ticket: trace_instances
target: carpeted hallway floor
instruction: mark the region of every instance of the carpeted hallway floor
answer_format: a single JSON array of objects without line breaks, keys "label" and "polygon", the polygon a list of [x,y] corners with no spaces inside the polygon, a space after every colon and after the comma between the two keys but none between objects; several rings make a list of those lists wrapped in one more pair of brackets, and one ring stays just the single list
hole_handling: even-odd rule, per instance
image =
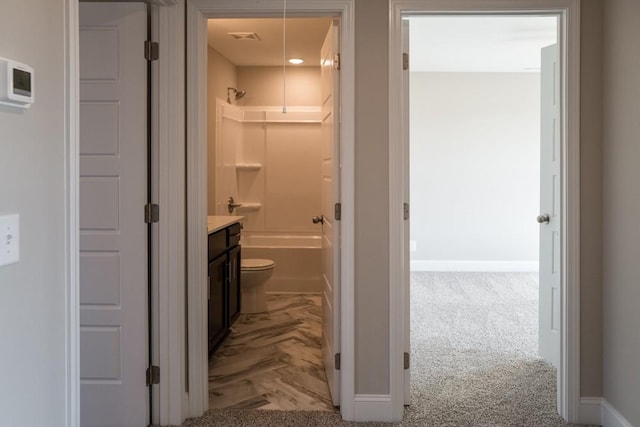
[{"label": "carpeted hallway floor", "polygon": [[[430,273],[412,273],[411,295],[412,327],[412,382],[411,389],[412,405],[406,408],[401,426],[567,426],[555,412],[555,370],[537,357],[537,275],[522,273]],[[380,426],[389,424],[373,423],[351,423],[342,421],[338,413],[325,411],[219,410],[209,412],[203,417],[187,421],[183,426]]]}]

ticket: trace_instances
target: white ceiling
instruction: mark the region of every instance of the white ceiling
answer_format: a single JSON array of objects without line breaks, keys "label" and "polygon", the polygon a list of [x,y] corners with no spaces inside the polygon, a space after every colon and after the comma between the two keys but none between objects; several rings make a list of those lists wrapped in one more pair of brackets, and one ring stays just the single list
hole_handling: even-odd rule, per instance
[{"label": "white ceiling", "polygon": [[410,18],[410,70],[422,72],[539,72],[541,48],[555,43],[557,39],[557,18],[548,16],[531,17],[517,16],[424,16]]},{"label": "white ceiling", "polygon": [[[557,41],[557,18],[550,16],[421,16],[409,18],[410,23],[411,71],[434,72],[535,72],[539,71],[540,49]],[[257,19],[211,19],[208,23],[208,44],[237,66],[282,66],[282,18],[261,18]],[[319,66],[319,50],[331,23],[331,18],[287,18],[286,58],[299,57],[305,60],[303,66]],[[262,40],[235,40],[228,32],[256,32]]]},{"label": "white ceiling", "polygon": [[[237,66],[282,66],[282,18],[261,18],[259,19],[209,19],[208,24],[208,44],[215,49]],[[320,48],[331,24],[331,18],[286,18],[286,58],[301,58],[305,61],[301,66],[320,66]],[[235,40],[228,32],[256,32],[261,40]]]}]

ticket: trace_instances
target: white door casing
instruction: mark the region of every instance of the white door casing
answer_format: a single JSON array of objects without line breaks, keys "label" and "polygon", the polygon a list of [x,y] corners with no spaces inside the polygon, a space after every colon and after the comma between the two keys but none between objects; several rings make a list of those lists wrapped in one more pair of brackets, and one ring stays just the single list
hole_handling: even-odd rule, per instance
[{"label": "white door casing", "polygon": [[[410,183],[410,113],[410,76],[409,72],[410,34],[410,21],[406,18],[402,23],[403,72],[402,73],[402,99],[404,110],[408,113],[403,115],[402,132],[402,137],[405,149],[403,155],[405,168],[404,173],[405,182]],[[411,355],[410,310],[405,310],[404,315],[403,340],[403,349],[405,354]],[[410,250],[409,246],[410,236],[410,222],[407,215],[405,215],[403,228],[404,238],[404,244],[402,248],[405,264],[409,265],[410,261]],[[410,391],[411,373],[410,361],[408,368],[404,370],[404,405],[409,405],[411,401]],[[406,204],[404,209],[408,209],[410,205],[410,184],[403,187],[403,199]],[[407,286],[406,290],[403,296],[405,307],[410,307],[410,286]],[[404,54],[406,54],[407,61],[405,66],[405,59]],[[409,275],[409,268],[404,273]]]},{"label": "white door casing", "polygon": [[402,20],[404,16],[431,14],[551,14],[559,17],[559,77],[561,105],[560,109],[561,197],[560,257],[561,269],[559,331],[561,346],[558,374],[558,412],[568,422],[580,422],[580,174],[580,0],[485,0],[481,2],[474,0],[390,0],[389,61],[389,141],[402,141],[397,144],[389,143],[389,200],[390,318],[390,344],[389,348],[390,374],[390,397],[394,421],[402,418],[405,387],[400,348],[404,348],[405,311],[409,309],[405,296],[409,288],[409,262],[405,259],[403,249],[405,241],[402,205],[405,200],[403,190],[409,184],[405,177],[405,143],[402,138],[404,114],[402,79]]},{"label": "white door casing", "polygon": [[[185,172],[187,179],[187,228],[186,233],[189,256],[187,260],[188,336],[188,363],[189,389],[187,406],[189,416],[200,416],[208,405],[207,381],[208,367],[206,347],[206,307],[201,296],[206,294],[206,233],[201,232],[206,226],[206,97],[207,19],[219,17],[250,18],[281,16],[283,3],[279,0],[191,0],[186,3],[186,57],[187,61],[186,90],[187,167]],[[355,347],[354,228],[354,161],[355,73],[354,0],[300,0],[287,4],[287,16],[326,16],[339,17],[340,27],[340,144],[342,168],[340,172],[340,189],[342,205],[341,236],[340,342],[341,358],[340,397],[340,412],[344,419],[353,421],[357,417],[355,393]],[[177,174],[172,178],[179,179],[181,175]]]},{"label": "white door casing", "polygon": [[339,47],[339,25],[334,21],[330,27],[321,48],[321,105],[322,157],[321,212],[323,217],[322,232],[322,254],[323,282],[322,305],[323,309],[322,346],[324,365],[326,375],[334,406],[340,405],[340,372],[335,363],[335,355],[340,352],[340,221],[335,217],[334,206],[340,202],[340,164],[339,119],[335,116],[339,111],[339,73],[337,69],[336,57]]},{"label": "white door casing", "polygon": [[[556,44],[541,49],[541,109],[540,124],[541,128],[540,139],[540,215],[540,250],[539,291],[539,355],[557,368],[560,366],[560,357],[561,263],[561,188],[560,184],[561,178],[560,87],[559,77],[558,48]],[[546,214],[549,218],[548,222],[544,222]]]},{"label": "white door casing", "polygon": [[144,221],[143,208],[147,199],[147,111],[147,66],[143,54],[147,19],[146,6],[141,3],[82,3],[80,7],[80,177],[79,184],[80,218],[80,330],[81,420],[82,426],[139,426],[148,424],[148,391],[145,381],[145,371],[148,363],[147,292],[147,226]]}]

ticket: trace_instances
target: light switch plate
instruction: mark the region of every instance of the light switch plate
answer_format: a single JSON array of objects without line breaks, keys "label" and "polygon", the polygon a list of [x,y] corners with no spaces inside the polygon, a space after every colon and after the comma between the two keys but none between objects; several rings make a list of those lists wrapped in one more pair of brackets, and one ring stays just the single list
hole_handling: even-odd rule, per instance
[{"label": "light switch plate", "polygon": [[17,214],[0,216],[0,266],[6,265],[19,262],[19,215]]}]

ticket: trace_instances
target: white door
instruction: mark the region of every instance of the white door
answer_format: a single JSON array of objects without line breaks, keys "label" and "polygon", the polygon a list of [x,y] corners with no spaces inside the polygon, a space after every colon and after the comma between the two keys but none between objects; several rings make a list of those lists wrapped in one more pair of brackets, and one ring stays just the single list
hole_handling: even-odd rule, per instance
[{"label": "white door", "polygon": [[[402,93],[403,111],[404,111],[402,127],[405,151],[403,154],[404,173],[403,198],[405,205],[404,209],[408,209],[410,201],[410,160],[409,156],[410,138],[410,83],[409,64],[408,60],[410,51],[410,32],[409,34],[410,22],[407,18],[402,20],[402,44],[404,53],[402,62],[403,68]],[[403,350],[404,354],[410,355],[411,340],[410,339],[410,314],[411,310],[410,303],[410,250],[409,246],[410,236],[410,223],[408,219],[408,215],[405,215],[403,228],[404,238],[404,263],[403,267],[404,277],[404,301]],[[410,363],[406,363],[404,371],[404,405],[410,405],[410,382],[411,376]]]},{"label": "white door", "polygon": [[146,386],[145,373],[148,361],[147,342],[147,226],[144,221],[144,207],[147,198],[146,95],[146,62],[143,55],[147,28],[146,6],[141,3],[80,3],[80,332],[81,426],[143,426],[148,424],[148,390]]},{"label": "white door", "polygon": [[323,338],[322,347],[326,375],[334,405],[339,405],[340,393],[340,377],[336,364],[336,355],[340,350],[340,222],[335,220],[334,205],[340,201],[339,182],[340,173],[339,142],[339,74],[337,70],[338,64],[335,60],[339,45],[339,35],[337,22],[334,22],[328,32],[321,49],[321,98],[322,120],[322,171],[321,208],[324,221],[322,228],[323,239],[322,258],[324,283],[322,304],[323,308]]},{"label": "white door", "polygon": [[560,112],[561,102],[560,97],[559,62],[557,44],[542,48],[541,77],[541,132],[540,215],[537,219],[540,223],[540,261],[539,284],[539,355],[557,368],[560,366],[561,278],[561,200],[560,149],[561,145],[560,126]]}]

